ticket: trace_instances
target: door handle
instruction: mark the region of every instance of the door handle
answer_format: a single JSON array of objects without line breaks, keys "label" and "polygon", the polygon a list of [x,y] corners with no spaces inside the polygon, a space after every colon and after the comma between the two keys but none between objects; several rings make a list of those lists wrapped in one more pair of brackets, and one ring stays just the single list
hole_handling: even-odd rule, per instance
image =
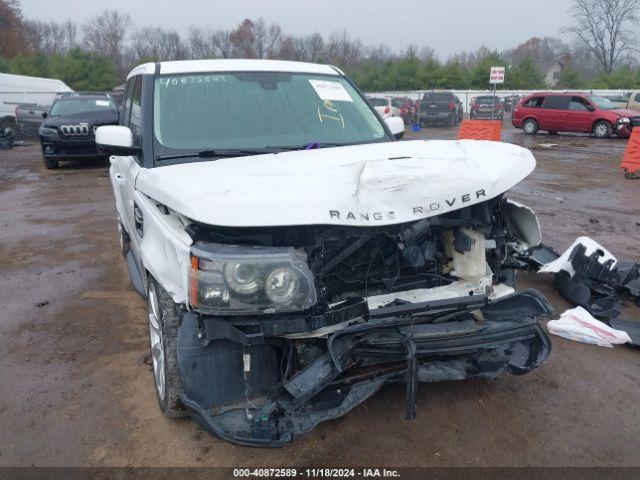
[{"label": "door handle", "polygon": [[124,175],[120,173],[117,173],[114,175],[116,180],[119,184],[123,184],[125,183],[125,179]]}]

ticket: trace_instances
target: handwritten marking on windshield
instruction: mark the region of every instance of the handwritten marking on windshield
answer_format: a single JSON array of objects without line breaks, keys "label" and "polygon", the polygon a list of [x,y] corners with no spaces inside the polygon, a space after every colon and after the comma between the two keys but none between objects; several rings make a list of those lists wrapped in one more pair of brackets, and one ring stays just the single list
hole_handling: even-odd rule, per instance
[{"label": "handwritten marking on windshield", "polygon": [[319,105],[317,108],[319,119],[322,124],[325,119],[331,119],[340,122],[343,129],[345,126],[344,118],[342,115],[334,106],[330,100],[326,100],[323,102],[324,110],[331,112],[330,114],[321,112],[321,108]]},{"label": "handwritten marking on windshield", "polygon": [[182,75],[178,76],[170,77],[160,77],[160,84],[165,87],[189,85],[194,84],[203,84],[215,82],[224,82],[227,80],[221,75],[190,75],[188,76]]}]

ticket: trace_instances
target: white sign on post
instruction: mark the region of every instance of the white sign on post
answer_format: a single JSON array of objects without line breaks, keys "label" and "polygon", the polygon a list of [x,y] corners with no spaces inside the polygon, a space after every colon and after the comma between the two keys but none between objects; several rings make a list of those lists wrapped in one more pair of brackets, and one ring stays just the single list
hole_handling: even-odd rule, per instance
[{"label": "white sign on post", "polygon": [[504,83],[505,73],[505,67],[491,67],[490,78],[490,84],[502,84]]}]

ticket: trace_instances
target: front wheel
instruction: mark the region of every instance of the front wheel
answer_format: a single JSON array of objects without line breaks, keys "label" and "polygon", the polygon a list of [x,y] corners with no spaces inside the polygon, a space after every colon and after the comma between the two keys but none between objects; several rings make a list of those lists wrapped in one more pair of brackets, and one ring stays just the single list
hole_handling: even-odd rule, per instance
[{"label": "front wheel", "polygon": [[597,121],[593,128],[593,135],[597,138],[607,138],[612,135],[613,129],[610,123],[605,121]]},{"label": "front wheel", "polygon": [[537,133],[538,129],[538,124],[535,120],[531,119],[528,119],[524,121],[523,126],[523,130],[526,134],[530,135],[534,135]]},{"label": "front wheel", "polygon": [[179,397],[182,390],[182,383],[178,368],[177,349],[179,320],[173,300],[170,296],[153,278],[149,277],[147,290],[148,320],[151,355],[157,400],[161,411],[168,417],[176,418],[186,416],[187,413]]}]

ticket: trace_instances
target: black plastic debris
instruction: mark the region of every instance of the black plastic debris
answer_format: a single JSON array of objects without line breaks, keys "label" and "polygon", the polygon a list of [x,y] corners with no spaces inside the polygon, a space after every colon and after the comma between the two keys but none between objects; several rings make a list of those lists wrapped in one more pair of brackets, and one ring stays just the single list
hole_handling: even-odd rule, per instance
[{"label": "black plastic debris", "polygon": [[[640,305],[640,263],[629,261],[602,260],[605,254],[601,249],[596,249],[590,255],[586,254],[586,245],[578,244],[573,249],[568,260],[571,264],[572,273],[565,271],[557,272],[555,278],[555,284],[558,291],[561,295],[574,305],[583,307],[596,318],[607,322],[618,317],[622,309],[619,293],[624,293],[633,298],[636,304]],[[527,251],[525,255],[518,256],[518,260],[525,264],[525,270],[537,271],[544,265],[557,259],[560,255],[551,248],[545,245],[540,245]]]}]

